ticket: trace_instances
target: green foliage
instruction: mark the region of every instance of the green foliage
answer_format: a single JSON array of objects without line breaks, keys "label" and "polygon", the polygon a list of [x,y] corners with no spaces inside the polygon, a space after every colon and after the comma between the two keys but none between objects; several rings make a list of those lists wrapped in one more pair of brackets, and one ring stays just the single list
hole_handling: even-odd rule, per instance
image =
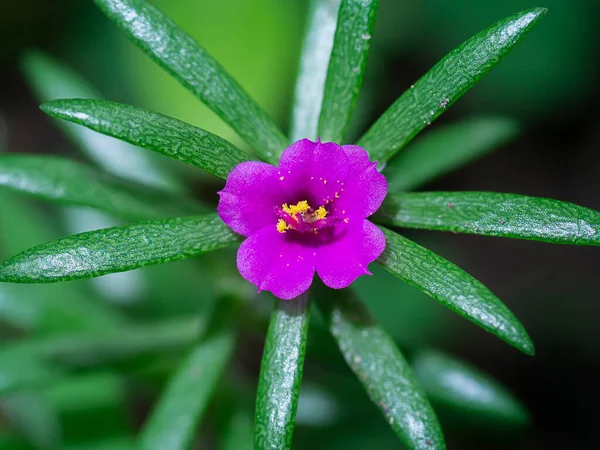
[{"label": "green foliage", "polygon": [[494,426],[505,424],[511,426],[523,426],[529,423],[529,414],[521,402],[510,393],[505,387],[488,375],[467,364],[441,352],[427,349],[417,351],[411,359],[411,365],[417,380],[433,403],[451,409],[453,414],[468,415],[479,421],[486,419]]},{"label": "green foliage", "polygon": [[534,355],[534,346],[523,326],[501,301],[480,282],[450,262],[430,251],[390,230],[382,228],[387,240],[386,248],[378,261],[384,267],[394,275],[432,297],[459,314],[475,323],[526,354]]},{"label": "green foliage", "polygon": [[60,378],[64,372],[61,369],[39,361],[33,358],[16,353],[11,355],[0,355],[0,359],[3,363],[0,374],[0,395],[14,391],[24,387],[29,387],[45,384]]},{"label": "green foliage", "polygon": [[[104,137],[85,128],[59,121],[57,123],[68,139],[90,159],[110,173],[145,184],[177,191],[181,191],[181,186],[169,171],[148,153],[114,139]],[[64,98],[90,98],[101,99],[101,94],[83,78],[69,68],[45,54],[35,51],[31,51],[26,53],[22,59],[22,70],[26,80],[40,102]]]},{"label": "green foliage", "polygon": [[290,301],[278,301],[279,307],[273,312],[266,338],[256,399],[256,412],[254,428],[254,448],[269,449],[291,449],[299,391],[301,383],[310,311],[310,304],[307,294]]},{"label": "green foliage", "polygon": [[341,142],[344,137],[362,82],[366,65],[366,60],[372,36],[378,2],[377,0],[342,0],[339,12],[338,21],[325,84],[323,102],[320,115],[318,131],[322,140],[327,141]]},{"label": "green foliage", "polygon": [[534,8],[501,20],[462,44],[447,55],[403,94],[376,122],[359,141],[358,145],[368,150],[372,160],[386,161],[407,144],[415,136],[441,114],[486,74],[536,25],[546,12],[545,8]]},{"label": "green foliage", "polygon": [[143,0],[94,0],[102,10],[134,43],[223,119],[264,159],[271,162],[276,161],[275,156],[287,145],[288,141],[268,116],[202,47],[156,8]]},{"label": "green foliage", "polygon": [[51,116],[82,125],[95,131],[165,155],[205,170],[222,178],[226,178],[229,172],[239,163],[249,160],[249,156],[225,140],[206,131],[170,117],[138,108],[133,106],[98,100],[85,100],[73,99],[55,101],[43,104],[40,108]]},{"label": "green foliage", "polygon": [[384,222],[395,226],[505,237],[541,241],[560,244],[600,246],[600,212],[569,203],[550,199],[509,194],[485,192],[424,192],[422,193],[401,193],[388,196],[381,210]]},{"label": "green foliage", "polygon": [[309,18],[302,51],[292,113],[291,137],[293,142],[302,138],[317,139],[317,128],[323,99],[324,87],[327,74],[327,69],[331,54],[341,0],[312,0],[310,5]]},{"label": "green foliage", "polygon": [[[148,321],[137,308],[116,310],[67,286],[64,291],[20,291],[21,286],[0,284],[0,317],[17,329],[40,333],[5,344],[0,350],[0,407],[36,448],[97,448],[189,449],[203,418],[222,428],[215,438],[219,447],[237,449],[251,446],[251,419],[244,403],[254,390],[226,373],[238,335],[262,329],[263,319],[233,269],[233,254],[225,253],[226,263],[214,258],[196,266],[192,283],[179,276],[166,277],[172,284],[184,283],[194,294],[185,317]],[[181,217],[204,210],[163,167],[128,144],[133,144],[189,164],[222,178],[250,156],[220,137],[172,117],[131,106],[105,101],[80,77],[47,56],[32,52],[23,59],[24,73],[43,102],[42,110],[60,120],[62,129],[93,161],[116,176],[58,157],[0,155],[0,186],[56,203],[94,208],[126,220],[154,220],[96,230],[56,239],[57,233],[38,234],[22,205],[0,198],[0,232],[11,236],[2,249],[15,255],[0,265],[0,282],[45,283],[94,277],[192,257],[237,244],[240,239],[215,214]],[[524,406],[496,380],[456,359],[433,350],[409,349],[407,361],[391,335],[374,321],[351,290],[332,291],[317,283],[313,290],[324,317],[316,316],[315,332],[332,368],[344,361],[391,428],[408,449],[445,449],[444,437],[432,406],[510,427],[525,426],[530,418]],[[391,192],[374,221],[392,226],[470,233],[582,245],[599,245],[600,213],[564,202],[506,194],[482,193],[404,193],[485,154],[516,136],[519,127],[506,118],[476,118],[442,128],[418,141],[384,168]],[[296,88],[291,127],[293,140],[305,137],[342,142],[362,83],[378,0],[312,0]],[[264,160],[276,164],[288,141],[271,119],[205,49],[146,0],[94,0],[101,10],[144,52],[228,123]],[[536,8],[503,19],[453,50],[400,97],[358,142],[376,159],[386,162],[492,69],[542,17],[546,9]],[[309,329],[309,292],[291,301],[279,301],[270,319],[258,381],[253,439],[255,448],[289,449],[292,445]],[[485,286],[447,260],[384,227],[388,247],[378,261],[389,272],[527,354],[533,354],[534,346],[522,324]],[[104,395],[92,396],[79,382],[88,373],[99,378],[84,386],[105,386],[97,392],[120,391],[126,374],[143,390],[150,385],[161,394],[134,443],[126,426],[95,442],[62,443],[56,427],[56,410],[84,408],[101,405]],[[334,387],[329,392],[342,407],[365,395]],[[379,446],[378,427],[372,437],[350,442],[360,448]],[[204,314],[214,296],[225,299],[217,304],[211,321]],[[122,401],[122,395],[113,395],[109,406],[112,415]],[[169,293],[165,312],[179,316]],[[339,361],[327,353],[327,337],[333,346]],[[391,294],[400,297],[401,287],[396,284]],[[212,402],[220,414],[208,414]],[[31,393],[44,392],[31,404]],[[343,419],[346,436],[353,435]],[[344,440],[334,442],[349,448]]]},{"label": "green foliage", "polygon": [[[188,345],[198,339],[206,330],[206,322],[197,318],[186,318],[147,324],[130,324],[117,329],[97,330],[89,330],[80,332],[56,334],[46,337],[18,342],[9,347],[0,350],[0,358],[1,368],[8,364],[18,366],[19,361],[23,361],[23,367],[33,361],[40,361],[50,367],[54,364],[61,363],[70,368],[75,367],[91,367],[164,350],[171,350]],[[51,369],[45,373],[52,373]]]},{"label": "green foliage", "polygon": [[175,373],[167,388],[144,427],[140,436],[140,449],[148,450],[169,448],[175,450],[189,448],[195,433],[197,424],[221,378],[234,349],[234,334],[232,330],[224,329],[215,334],[208,336],[193,349]]},{"label": "green foliage", "polygon": [[45,200],[64,204],[89,207],[104,211],[127,220],[146,220],[197,213],[203,210],[202,206],[195,201],[182,196],[176,197],[154,189],[123,180],[77,162],[56,156],[13,154],[0,154],[0,186]]},{"label": "green foliage", "polygon": [[9,259],[0,266],[0,281],[22,283],[53,282],[96,277],[110,273],[120,272],[150,265],[163,263],[188,258],[237,243],[238,238],[214,213],[203,216],[183,217],[158,221],[136,223],[136,224],[93,231],[63,238],[32,248]]},{"label": "green foliage", "polygon": [[440,176],[459,168],[502,146],[515,138],[519,131],[519,127],[515,121],[508,118],[492,117],[474,117],[435,129],[419,138],[410,144],[406,150],[399,153],[389,161],[383,172],[387,179],[390,192],[411,190],[416,189]]},{"label": "green foliage", "polygon": [[[44,334],[56,331],[91,329],[106,329],[123,324],[120,315],[88,292],[79,285],[62,283],[50,286],[18,285],[0,283],[0,318],[4,323],[17,329],[39,334]],[[7,193],[0,193],[0,211],[10,211],[10,214],[0,214],[0,246],[2,258],[21,251],[31,246],[54,238],[57,234],[47,222],[47,218],[29,205],[20,201]],[[46,224],[45,228],[39,224]]]},{"label": "green foliage", "polygon": [[330,331],[337,342],[346,362],[362,383],[372,401],[380,408],[389,424],[407,447],[413,449],[446,448],[442,432],[436,416],[423,391],[418,385],[406,360],[400,352],[393,341],[372,319],[359,301],[346,289],[335,293],[324,293],[319,305],[326,311]]},{"label": "green foliage", "polygon": [[29,442],[39,449],[50,449],[59,448],[61,440],[60,431],[60,425],[58,415],[52,406],[42,398],[31,393],[20,393],[3,398],[0,404],[0,411],[9,418],[11,425],[22,433]]}]

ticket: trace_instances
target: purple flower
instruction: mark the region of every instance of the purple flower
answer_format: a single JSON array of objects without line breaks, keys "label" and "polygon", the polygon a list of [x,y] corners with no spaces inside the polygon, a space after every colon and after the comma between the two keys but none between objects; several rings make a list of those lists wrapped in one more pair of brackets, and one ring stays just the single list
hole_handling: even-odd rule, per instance
[{"label": "purple flower", "polygon": [[387,193],[387,181],[376,169],[376,163],[370,162],[367,152],[359,146],[315,142],[303,138],[288,147],[282,155],[278,168],[263,162],[245,162],[238,165],[229,175],[224,189],[219,192],[220,199],[217,211],[221,218],[232,230],[248,238],[242,243],[237,255],[237,265],[241,275],[262,290],[268,290],[281,299],[291,299],[305,292],[311,285],[315,270],[327,286],[338,289],[349,286],[359,275],[370,274],[366,267],[381,254],[385,247],[385,238],[380,229],[366,219],[379,208]]}]

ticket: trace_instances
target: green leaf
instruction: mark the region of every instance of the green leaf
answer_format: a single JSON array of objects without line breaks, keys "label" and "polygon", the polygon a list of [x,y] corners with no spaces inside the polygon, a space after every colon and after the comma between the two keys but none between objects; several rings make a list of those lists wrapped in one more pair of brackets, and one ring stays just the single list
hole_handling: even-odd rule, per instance
[{"label": "green leaf", "polygon": [[34,445],[36,449],[45,450],[49,450],[61,448],[61,427],[59,415],[55,408],[45,399],[33,393],[19,393],[7,397],[0,400],[0,409],[2,415],[6,417],[12,428],[16,428],[27,440]]},{"label": "green leaf", "polygon": [[319,304],[328,319],[330,331],[337,342],[347,364],[360,380],[372,401],[380,408],[391,427],[408,449],[446,449],[442,431],[436,416],[424,393],[417,383],[408,363],[395,344],[392,338],[374,322],[364,306],[350,290],[332,291],[323,291],[320,297]]},{"label": "green leaf", "polygon": [[[172,174],[164,168],[164,162],[160,163],[147,152],[114,139],[100,135],[88,129],[61,121],[56,121],[58,125],[69,139],[93,161],[107,171],[118,176],[145,184],[178,192],[182,191],[182,187]],[[40,103],[61,98],[98,98],[102,97],[89,83],[69,68],[49,56],[37,51],[27,51],[22,60],[22,70],[27,81]]]},{"label": "green leaf", "polygon": [[67,443],[84,441],[88,442],[105,440],[107,436],[123,435],[131,432],[131,421],[130,410],[127,406],[130,400],[131,393],[128,388],[130,380],[113,370],[100,369],[78,372],[47,385],[34,388],[29,391],[37,397],[46,401],[59,414],[62,424],[64,445],[59,448],[65,449]]},{"label": "green leaf", "polygon": [[[118,326],[123,323],[122,317],[105,302],[100,301],[83,289],[81,285],[60,283],[53,285],[26,285],[0,284],[0,319],[18,329],[31,331],[42,334],[51,332],[89,328],[102,329]],[[0,215],[0,258],[19,252],[33,245],[52,239],[56,234],[48,222],[47,215],[16,198],[13,194],[0,192],[0,211],[8,212]]]},{"label": "green leaf", "polygon": [[260,156],[270,162],[276,162],[276,156],[288,145],[288,141],[268,116],[250,97],[234,79],[191,37],[156,8],[144,0],[94,0],[103,12],[141,49],[224,120],[249,144],[255,149]]},{"label": "green leaf", "polygon": [[141,432],[139,450],[165,449],[180,450],[189,448],[196,431],[199,420],[206,409],[218,383],[221,379],[234,350],[235,336],[232,330],[226,329],[214,335],[209,336],[193,349],[174,374],[161,398]]},{"label": "green leaf", "polygon": [[76,442],[71,445],[64,446],[63,450],[134,450],[137,448],[134,446],[133,439],[128,435],[121,436],[111,436],[101,440],[92,440],[84,442]]},{"label": "green leaf", "polygon": [[481,192],[424,192],[422,193],[401,193],[388,196],[380,212],[386,223],[402,227],[436,230],[541,241],[559,244],[600,246],[600,212],[573,204],[550,199],[501,193]]},{"label": "green leaf", "polygon": [[250,160],[248,155],[225,140],[206,131],[176,119],[129,105],[97,100],[68,99],[44,103],[40,109],[54,117],[82,125],[95,131],[165,155],[200,168],[222,178],[226,178],[230,171],[239,163]]},{"label": "green leaf", "polygon": [[334,42],[328,69],[322,106],[319,121],[319,136],[325,141],[341,142],[347,129],[363,79],[369,49],[373,31],[378,2],[377,0],[342,0],[340,8]]},{"label": "green leaf", "polygon": [[411,359],[411,365],[419,383],[425,390],[432,403],[452,408],[452,412],[466,413],[478,420],[484,418],[489,420],[495,427],[502,423],[514,426],[523,426],[529,423],[529,413],[520,401],[500,383],[492,377],[465,363],[441,352],[433,350],[418,350]]},{"label": "green leaf", "polygon": [[528,355],[534,355],[534,346],[523,326],[507,307],[490,291],[480,282],[455,265],[425,248],[388,229],[382,228],[386,238],[386,248],[378,262],[394,275],[428,295]]},{"label": "green leaf", "polygon": [[[0,367],[14,366],[16,368],[31,367],[33,363],[44,364],[45,372],[40,368],[38,374],[45,373],[49,380],[57,373],[48,364],[62,363],[76,367],[90,367],[163,350],[170,350],[187,345],[199,339],[206,329],[205,323],[197,318],[186,318],[145,324],[131,324],[117,329],[93,330],[70,333],[56,334],[43,338],[18,341],[9,346],[5,343],[0,352]],[[24,370],[21,375],[25,378],[29,375]],[[41,375],[33,380],[44,380]]]},{"label": "green leaf", "polygon": [[63,331],[73,331],[85,329],[102,329],[118,327],[125,322],[122,316],[107,303],[78,286],[61,284],[51,285],[19,285],[2,283],[0,287],[0,319],[17,329],[29,331],[41,335]]},{"label": "green leaf", "polygon": [[175,197],[152,188],[121,179],[80,163],[58,156],[15,154],[0,154],[0,187],[4,187],[16,192],[25,193],[44,200],[70,205],[84,206],[98,209],[127,220],[145,220],[198,213],[204,209],[193,200],[181,196]]},{"label": "green leaf", "polygon": [[438,177],[461,167],[504,145],[515,138],[519,131],[519,125],[511,119],[499,117],[477,117],[467,119],[432,130],[411,144],[406,150],[396,155],[386,166],[384,172],[388,182],[388,187],[390,192],[416,189]]},{"label": "green leaf", "polygon": [[252,450],[253,446],[253,429],[252,431],[253,419],[251,413],[244,410],[240,410],[236,411],[232,411],[229,423],[227,425],[221,436],[220,442],[222,450]]},{"label": "green leaf", "polygon": [[304,361],[310,309],[308,294],[304,294],[290,301],[281,300],[278,307],[272,314],[262,360],[257,393],[254,432],[254,448],[259,449],[290,449],[292,441]]},{"label": "green leaf", "polygon": [[95,277],[111,273],[126,271],[154,264],[158,264],[188,258],[234,244],[239,238],[226,226],[216,214],[208,215],[176,218],[97,230],[66,237],[27,250],[9,259],[0,266],[0,282],[33,283],[61,281]]},{"label": "green leaf", "polygon": [[57,367],[43,362],[33,357],[14,352],[6,354],[0,353],[0,360],[2,363],[0,366],[0,396],[20,389],[24,387],[29,387],[43,385],[63,377],[64,372]]},{"label": "green leaf", "polygon": [[424,128],[434,120],[493,68],[538,22],[547,10],[543,8],[533,8],[505,18],[471,38],[448,54],[397,100],[377,121],[357,143],[369,151],[372,160],[386,161],[405,145]]},{"label": "green leaf", "polygon": [[300,66],[295,91],[295,96],[291,123],[291,140],[296,141],[303,138],[317,140],[317,130],[328,66],[331,54],[341,0],[312,0],[309,10],[309,15],[300,62]]}]

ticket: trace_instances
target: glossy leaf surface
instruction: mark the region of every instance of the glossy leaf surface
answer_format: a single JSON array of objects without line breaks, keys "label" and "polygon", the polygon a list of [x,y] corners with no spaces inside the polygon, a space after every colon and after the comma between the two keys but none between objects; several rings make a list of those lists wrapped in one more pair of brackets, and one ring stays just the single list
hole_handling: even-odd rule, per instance
[{"label": "glossy leaf surface", "polygon": [[533,8],[505,18],[465,42],[447,55],[403,94],[377,121],[357,143],[369,152],[372,160],[386,161],[405,145],[423,129],[438,117],[486,74],[535,26],[547,10],[543,8]]},{"label": "glossy leaf surface", "polygon": [[443,434],[435,413],[423,391],[417,383],[409,365],[390,336],[376,324],[359,300],[348,290],[332,292],[321,288],[319,304],[328,319],[329,327],[348,365],[362,383],[372,401],[379,407],[391,427],[408,449],[446,449]]},{"label": "glossy leaf surface", "polygon": [[534,346],[524,327],[509,309],[487,288],[480,282],[452,263],[419,245],[390,230],[382,228],[387,240],[386,248],[378,262],[390,272],[486,330],[523,352],[532,355],[534,351]]},{"label": "glossy leaf surface", "polygon": [[97,277],[105,274],[125,271],[154,264],[159,264],[191,257],[234,244],[238,241],[237,237],[221,220],[215,213],[203,216],[193,216],[141,223],[92,231],[63,238],[29,249],[11,258],[0,265],[0,281],[5,282],[29,283],[52,282]]},{"label": "glossy leaf surface", "polygon": [[230,171],[239,163],[250,159],[249,155],[218,136],[174,118],[132,106],[99,100],[69,99],[45,103],[41,106],[42,110],[51,116],[84,126],[98,132],[165,155],[200,168],[222,178],[226,178]]},{"label": "glossy leaf surface", "polygon": [[300,62],[300,66],[295,91],[295,95],[292,116],[291,134],[292,142],[307,137],[316,142],[319,116],[323,99],[324,87],[327,75],[327,69],[331,54],[341,0],[312,0],[310,4],[308,22]]},{"label": "glossy leaf surface", "polygon": [[254,430],[254,446],[258,449],[291,449],[299,393],[302,376],[310,309],[308,294],[304,294],[290,301],[282,300],[278,301],[278,307],[272,314],[262,360],[256,402],[256,410]]},{"label": "glossy leaf surface", "polygon": [[323,141],[331,141],[341,143],[344,136],[354,108],[362,82],[366,65],[368,51],[370,46],[378,3],[378,0],[342,0],[340,8],[335,37],[328,69],[321,112],[319,120],[319,135]]},{"label": "glossy leaf surface", "polygon": [[561,244],[600,246],[600,212],[569,203],[551,199],[492,192],[424,192],[422,193],[404,193],[388,196],[381,211],[384,222],[401,227],[416,228],[532,240]]},{"label": "glossy leaf surface", "polygon": [[[163,188],[177,192],[182,192],[182,187],[171,172],[153,155],[120,141],[99,134],[88,129],[61,121],[56,121],[67,138],[90,159],[107,171],[118,176],[152,186]],[[67,66],[47,55],[37,51],[27,51],[24,56],[22,62],[22,69],[26,80],[37,99],[40,103],[52,100],[67,98],[102,98],[101,94],[83,78]]]},{"label": "glossy leaf surface", "polygon": [[100,9],[123,31],[128,38],[216,113],[227,123],[266,160],[276,163],[276,157],[289,142],[268,116],[227,72],[191,37],[155,7],[145,0],[94,0]]}]

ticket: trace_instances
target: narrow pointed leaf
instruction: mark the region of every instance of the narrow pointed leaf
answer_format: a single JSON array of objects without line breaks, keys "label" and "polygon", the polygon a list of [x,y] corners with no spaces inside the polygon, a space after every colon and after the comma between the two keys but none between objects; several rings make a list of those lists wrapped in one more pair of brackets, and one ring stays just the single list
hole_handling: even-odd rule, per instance
[{"label": "narrow pointed leaf", "polygon": [[386,248],[378,262],[390,272],[404,281],[422,291],[436,300],[523,352],[530,355],[534,354],[534,346],[524,327],[508,308],[487,288],[480,282],[455,265],[425,248],[387,229],[381,228],[386,237]]},{"label": "narrow pointed leaf", "polygon": [[227,72],[190,36],[155,7],[144,0],[94,0],[103,12],[142,50],[223,119],[227,123],[266,160],[276,163],[276,157],[288,144],[287,139],[268,116]]},{"label": "narrow pointed leaf", "polygon": [[226,178],[230,171],[239,163],[250,160],[250,156],[227,141],[206,131],[176,119],[129,105],[99,100],[67,99],[42,104],[41,109],[51,116],[81,125],[95,131],[165,155],[200,168],[222,178]]},{"label": "narrow pointed leaf", "polygon": [[368,150],[372,160],[386,161],[409,142],[417,134],[439,116],[493,68],[538,22],[547,10],[543,8],[533,8],[505,18],[466,41],[447,55],[408,90],[387,110],[357,143]]},{"label": "narrow pointed leaf", "polygon": [[432,130],[410,144],[406,150],[396,155],[386,166],[384,172],[387,179],[390,192],[412,190],[441,176],[465,165],[504,145],[514,139],[519,131],[518,123],[510,119],[499,117],[479,117],[471,118]]},{"label": "narrow pointed leaf", "polygon": [[375,323],[366,309],[350,290],[336,291],[322,291],[319,301],[319,305],[326,315],[331,333],[337,342],[346,362],[362,383],[372,401],[380,408],[391,427],[408,449],[446,449],[444,438],[436,415],[422,389],[417,383],[408,363],[389,335]]},{"label": "narrow pointed leaf", "polygon": [[[5,343],[0,350],[0,366],[29,367],[32,362],[46,365],[56,363],[66,364],[76,367],[91,367],[154,352],[182,347],[197,341],[206,329],[205,323],[197,318],[187,318],[146,324],[131,324],[117,329],[97,330],[89,330],[73,333],[57,334],[42,338],[19,341],[10,345]],[[45,372],[39,368],[38,373],[44,373],[49,377],[56,373],[51,366],[44,366]]]},{"label": "narrow pointed leaf", "polygon": [[[104,329],[119,326],[123,323],[121,315],[108,304],[91,295],[79,285],[60,283],[51,286],[0,284],[0,320],[18,329],[41,333],[48,333],[68,330],[95,329]],[[0,259],[15,254],[33,245],[50,240],[56,235],[47,223],[48,217],[40,211],[9,193],[0,193],[0,210],[8,213],[0,213]]]},{"label": "narrow pointed leaf", "polygon": [[70,205],[84,206],[98,209],[127,220],[145,220],[178,215],[194,214],[203,210],[202,206],[192,200],[167,194],[150,187],[136,184],[99,171],[92,167],[58,156],[15,154],[1,154],[0,159],[0,187],[4,187],[16,192],[24,193],[45,200]]},{"label": "narrow pointed leaf", "polygon": [[425,390],[430,400],[436,404],[448,407],[453,411],[467,414],[477,420],[486,419],[495,426],[503,424],[510,426],[523,426],[529,424],[529,413],[520,401],[499,382],[490,376],[467,364],[450,356],[435,350],[418,350],[411,359],[411,365],[419,383]]},{"label": "narrow pointed leaf", "polygon": [[257,393],[254,432],[254,448],[261,449],[285,450],[291,447],[302,374],[310,312],[308,294],[304,294],[290,301],[279,301],[279,307],[273,312],[268,331],[262,360]]},{"label": "narrow pointed leaf", "polygon": [[341,0],[312,0],[309,10],[309,16],[300,62],[300,66],[295,91],[294,107],[292,113],[291,140],[295,141],[304,138],[317,139],[317,130],[328,66],[331,54]]},{"label": "narrow pointed leaf", "polygon": [[[109,172],[121,177],[156,187],[166,188],[172,191],[181,192],[183,188],[173,175],[149,153],[109,137],[105,137],[85,128],[62,121],[56,122],[68,138],[94,162]],[[68,67],[49,56],[37,51],[30,51],[24,54],[22,62],[22,70],[27,81],[39,102],[44,102],[64,98],[101,98],[100,94],[84,79]]]},{"label": "narrow pointed leaf", "polygon": [[416,228],[532,240],[561,244],[600,246],[600,212],[570,203],[545,198],[531,197],[512,194],[485,192],[424,192],[422,193],[399,193],[388,196],[380,212],[383,218],[383,222],[401,227]]},{"label": "narrow pointed leaf", "polygon": [[61,281],[95,277],[111,273],[126,271],[154,264],[158,264],[188,258],[234,244],[239,238],[226,226],[216,214],[176,218],[159,221],[143,222],[125,226],[102,229],[66,237],[27,250],[9,259],[0,266],[0,282],[33,283]]},{"label": "narrow pointed leaf", "polygon": [[340,8],[334,42],[328,69],[321,112],[319,120],[319,136],[325,141],[341,142],[344,136],[354,108],[363,79],[378,4],[378,0],[342,0]]},{"label": "narrow pointed leaf", "polygon": [[164,449],[181,450],[188,449],[195,434],[199,420],[206,409],[214,391],[222,377],[234,349],[235,338],[232,330],[226,329],[217,334],[209,336],[195,347],[186,358],[174,374],[160,400],[141,432],[139,450],[160,450]]}]

